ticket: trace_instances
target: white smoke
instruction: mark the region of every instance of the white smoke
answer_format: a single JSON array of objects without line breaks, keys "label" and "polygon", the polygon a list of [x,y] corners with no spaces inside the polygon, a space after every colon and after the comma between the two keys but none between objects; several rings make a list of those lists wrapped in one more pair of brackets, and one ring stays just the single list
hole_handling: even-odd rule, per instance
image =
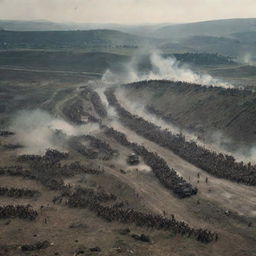
[{"label": "white smoke", "polygon": [[131,61],[126,67],[126,72],[119,74],[114,73],[109,70],[105,72],[102,78],[102,81],[107,84],[111,84],[126,83],[135,82],[143,80],[165,80],[180,81],[199,84],[207,86],[215,86],[227,88],[234,88],[231,84],[219,80],[207,74],[203,74],[197,73],[193,71],[188,67],[184,65],[177,61],[175,57],[171,57],[165,58],[161,56],[159,52],[155,51],[150,56],[150,62],[152,66],[152,70],[146,73],[142,74],[137,70],[136,63],[137,57],[134,57]]},{"label": "white smoke", "polygon": [[174,135],[182,134],[186,141],[192,141],[196,143],[196,144],[213,152],[215,152],[234,156],[237,161],[250,162],[256,164],[256,147],[251,147],[245,148],[240,146],[232,147],[234,141],[228,136],[219,130],[214,131],[212,130],[208,133],[203,136],[199,136],[185,129],[181,129],[170,122],[167,122],[160,117],[156,115],[150,113],[145,109],[145,105],[147,105],[147,100],[143,101],[139,102],[139,103],[132,100],[132,96],[127,93],[124,89],[118,89],[116,90],[115,94],[120,104],[127,110],[131,113],[136,115],[142,118],[147,121],[152,123],[164,130],[170,131]]},{"label": "white smoke", "polygon": [[[39,109],[35,110],[27,111],[19,111],[13,119],[10,126],[10,130],[15,131],[15,138],[17,142],[24,146],[18,153],[23,154],[44,154],[47,148],[52,148],[62,150],[67,150],[65,143],[65,137],[66,139],[70,136],[77,136],[91,133],[97,131],[99,128],[98,124],[89,124],[77,126],[74,126],[66,122],[65,120],[53,117],[48,113]],[[61,135],[61,138],[58,137]]]},{"label": "white smoke", "polygon": [[256,61],[250,53],[247,53],[245,54],[239,58],[238,57],[238,61],[244,64],[252,65],[256,65]]}]

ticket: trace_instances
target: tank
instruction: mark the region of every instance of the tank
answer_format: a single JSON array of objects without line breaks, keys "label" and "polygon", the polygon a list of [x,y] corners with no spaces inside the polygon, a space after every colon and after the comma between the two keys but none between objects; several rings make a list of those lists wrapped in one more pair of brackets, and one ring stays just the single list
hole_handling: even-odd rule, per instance
[{"label": "tank", "polygon": [[139,156],[133,153],[134,154],[129,155],[127,159],[127,163],[130,165],[135,165],[139,164]]}]

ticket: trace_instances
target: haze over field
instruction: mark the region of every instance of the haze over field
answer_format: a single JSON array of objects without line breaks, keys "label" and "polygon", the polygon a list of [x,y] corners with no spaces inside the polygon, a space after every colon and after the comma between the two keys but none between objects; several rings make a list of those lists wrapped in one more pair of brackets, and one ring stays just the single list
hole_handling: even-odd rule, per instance
[{"label": "haze over field", "polygon": [[167,0],[110,0],[106,1],[102,0],[46,0],[42,1],[38,0],[0,0],[0,15],[2,19],[27,20],[37,19],[35,20],[45,19],[53,21],[64,22],[102,23],[142,24],[145,23],[170,23],[191,22],[218,19],[241,18],[249,18],[255,16],[256,2],[253,0]]},{"label": "haze over field", "polygon": [[150,256],[256,256],[256,41],[256,0],[46,0],[0,0],[0,228],[0,255],[9,256],[31,255],[44,256],[93,256]]}]

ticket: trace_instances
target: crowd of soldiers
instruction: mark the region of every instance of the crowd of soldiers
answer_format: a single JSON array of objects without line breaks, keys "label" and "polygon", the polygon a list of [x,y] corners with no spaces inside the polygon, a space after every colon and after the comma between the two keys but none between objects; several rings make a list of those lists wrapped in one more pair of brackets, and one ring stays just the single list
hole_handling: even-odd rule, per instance
[{"label": "crowd of soldiers", "polygon": [[104,154],[104,160],[108,160],[112,158],[117,152],[117,151],[112,149],[112,148],[108,143],[97,138],[93,136],[89,135],[86,135],[82,137],[90,141],[90,146],[97,149],[103,154]]},{"label": "crowd of soldiers", "polygon": [[68,143],[69,147],[76,151],[85,157],[89,159],[97,159],[98,157],[98,153],[95,149],[91,148],[90,148],[84,143],[82,143],[80,138],[78,137],[72,137],[69,141]]},{"label": "crowd of soldiers", "polygon": [[0,167],[0,175],[11,176],[18,176],[26,178],[35,178],[30,170],[26,169],[25,169],[21,166],[15,165],[17,166],[6,166]]},{"label": "crowd of soldiers", "polygon": [[97,92],[93,91],[91,91],[90,94],[90,98],[91,102],[93,105],[96,112],[101,118],[105,118],[107,116],[107,112]]},{"label": "crowd of soldiers", "polygon": [[81,171],[81,172],[86,173],[81,169],[69,169],[68,165],[61,166],[61,164],[59,163],[52,164],[41,162],[36,162],[31,165],[31,167],[35,174],[37,180],[50,189],[54,190],[58,190],[62,188],[64,185],[64,177],[71,177],[77,174]]},{"label": "crowd of soldiers", "polygon": [[5,196],[18,198],[25,197],[33,197],[37,195],[39,195],[39,191],[35,190],[20,188],[21,189],[17,188],[0,187],[0,196]]},{"label": "crowd of soldiers", "polygon": [[66,171],[62,171],[62,176],[66,176],[71,175],[73,176],[77,174],[89,174],[98,175],[103,173],[105,171],[94,168],[79,164],[81,163],[77,161],[75,162],[73,162],[68,165],[64,165],[62,169]]},{"label": "crowd of soldiers", "polygon": [[[211,232],[205,229],[196,229],[189,227],[186,223],[177,221],[174,217],[168,218],[158,215],[144,213],[128,208],[124,202],[118,201],[116,196],[110,193],[106,193],[103,189],[95,190],[87,188],[78,187],[74,189],[72,186],[64,185],[62,178],[63,173],[67,173],[68,169],[70,173],[87,172],[98,173],[93,170],[91,170],[81,165],[77,162],[62,166],[58,161],[66,157],[60,157],[62,154],[48,152],[45,156],[30,162],[33,175],[38,180],[47,187],[49,182],[55,182],[53,189],[56,189],[62,192],[61,197],[52,199],[54,203],[60,200],[64,197],[67,198],[66,204],[70,207],[88,208],[99,216],[108,221],[119,221],[125,223],[133,223],[139,226],[164,230],[169,231],[186,236],[192,237],[203,243],[207,243],[217,239],[217,234]],[[0,207],[0,218],[16,217],[33,220],[37,217],[37,212],[30,208],[30,206],[14,206],[13,205]],[[122,144],[127,144],[131,146],[133,150],[139,154],[145,155],[149,164],[153,160],[152,167],[155,168],[154,164],[164,165],[165,163],[154,154],[147,152],[147,150],[133,143],[128,142],[125,136],[126,141]],[[154,163],[154,157],[156,161],[160,163]],[[119,134],[122,138],[123,134]],[[64,167],[66,171],[62,171]]]},{"label": "crowd of soldiers", "polygon": [[175,153],[196,166],[215,176],[237,182],[243,183],[247,185],[256,185],[256,166],[250,163],[236,162],[233,156],[220,153],[213,152],[196,144],[194,141],[186,141],[184,136],[181,134],[175,135],[167,130],[163,130],[159,127],[149,122],[138,116],[132,114],[123,108],[118,102],[112,90],[108,90],[106,94],[110,104],[114,106],[119,114],[121,121],[132,130],[143,137],[171,150]]},{"label": "crowd of soldiers", "polygon": [[95,210],[98,216],[102,217],[109,221],[119,221],[123,223],[134,223],[138,226],[150,228],[155,229],[159,229],[173,232],[176,234],[180,234],[184,236],[192,237],[196,238],[199,242],[207,243],[219,239],[217,234],[206,229],[196,229],[192,228],[184,222],[177,221],[174,217],[170,218],[165,217],[161,215],[157,215],[149,213],[145,213],[132,209],[114,208],[110,206],[106,206],[98,205]]},{"label": "crowd of soldiers", "polygon": [[[217,234],[206,229],[196,229],[192,228],[184,222],[177,221],[172,214],[172,218],[168,218],[161,215],[157,215],[149,213],[145,213],[129,208],[117,207],[115,203],[109,206],[103,205],[102,206],[102,202],[106,202],[116,200],[116,198],[114,195],[103,192],[99,192],[92,190],[81,188],[79,188],[74,191],[76,192],[68,194],[68,192],[64,195],[69,197],[67,203],[69,207],[87,208],[91,210],[101,217],[110,222],[113,221],[118,221],[124,223],[133,223],[138,226],[169,231],[170,231],[176,234],[181,234],[182,236],[193,237],[199,241],[204,243],[208,243],[218,239],[218,235]],[[122,206],[125,204],[119,204]]]},{"label": "crowd of soldiers", "polygon": [[21,250],[25,252],[26,251],[32,251],[44,249],[48,248],[50,246],[50,242],[46,240],[44,241],[39,241],[33,244],[26,244],[21,246]]},{"label": "crowd of soldiers", "polygon": [[22,148],[24,147],[20,144],[15,144],[7,143],[9,144],[5,144],[1,146],[6,150],[13,150],[21,148]]},{"label": "crowd of soldiers", "polygon": [[115,201],[117,198],[114,194],[105,192],[104,190],[97,191],[93,189],[88,188],[84,188],[78,187],[77,189],[76,187],[74,192],[68,195],[68,199],[67,203],[69,207],[73,207],[84,208],[91,207],[92,205],[111,201]]},{"label": "crowd of soldiers", "polygon": [[40,161],[47,162],[45,161],[52,163],[56,163],[62,160],[64,160],[68,158],[69,154],[65,152],[61,152],[57,150],[53,149],[47,149],[44,155],[44,156],[29,154],[21,155],[17,157],[17,161],[21,162],[32,161]]},{"label": "crowd of soldiers", "polygon": [[134,152],[143,157],[145,163],[150,166],[154,174],[165,187],[174,192],[179,198],[183,198],[191,196],[197,194],[197,188],[193,188],[192,185],[185,181],[182,177],[178,176],[175,170],[169,167],[165,160],[156,153],[149,152],[144,146],[129,142],[124,134],[111,128],[107,128],[105,132],[108,136],[115,138],[120,144],[130,147]]},{"label": "crowd of soldiers", "polygon": [[0,218],[18,218],[22,219],[35,220],[38,214],[37,211],[32,209],[30,205],[25,205],[27,206],[21,205],[7,205],[5,206],[0,206]]},{"label": "crowd of soldiers", "polygon": [[82,116],[86,114],[83,107],[83,103],[81,99],[76,99],[76,101],[70,104],[66,104],[63,109],[63,112],[68,119],[75,124],[80,125],[85,123],[82,120]]},{"label": "crowd of soldiers", "polygon": [[11,176],[18,176],[39,181],[40,182],[47,187],[54,190],[61,189],[64,187],[63,177],[71,177],[78,174],[87,174],[100,175],[105,171],[89,166],[82,165],[78,162],[73,162],[69,164],[61,164],[60,161],[68,158],[68,154],[66,153],[60,152],[56,150],[52,150],[48,149],[44,156],[32,155],[23,155],[18,158],[18,160],[24,162],[29,162],[30,168],[28,169],[18,165],[16,166],[8,166],[0,167],[0,175]]},{"label": "crowd of soldiers", "polygon": [[0,136],[2,137],[6,137],[16,134],[14,132],[3,130],[0,131]]},{"label": "crowd of soldiers", "polygon": [[[109,144],[93,136],[89,135],[83,135],[85,136],[73,137],[69,140],[69,146],[81,154],[89,159],[95,159],[100,158],[103,160],[109,160],[118,152],[115,150],[113,150]],[[87,145],[86,142],[90,142]]]}]

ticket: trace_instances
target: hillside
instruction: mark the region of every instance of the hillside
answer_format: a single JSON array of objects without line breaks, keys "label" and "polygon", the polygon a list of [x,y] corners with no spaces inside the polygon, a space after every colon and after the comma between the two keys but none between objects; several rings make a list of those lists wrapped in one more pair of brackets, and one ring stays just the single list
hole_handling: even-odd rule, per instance
[{"label": "hillside", "polygon": [[173,56],[179,61],[186,63],[189,63],[199,65],[225,65],[234,64],[234,61],[229,57],[224,56],[216,54],[202,53],[192,53],[188,52],[186,53],[180,54],[166,55],[166,57]]},{"label": "hillside", "polygon": [[97,73],[101,74],[107,70],[105,69],[110,69],[115,70],[119,68],[121,63],[125,62],[128,58],[126,56],[108,53],[100,52],[87,52],[65,51],[39,51],[28,50],[24,51],[4,51],[0,52],[0,67],[14,67],[34,69],[42,69],[60,71],[69,71],[84,72],[82,71]]},{"label": "hillside", "polygon": [[237,39],[228,38],[224,37],[202,36],[191,36],[191,37],[184,39],[180,40],[181,45],[186,46],[184,47],[189,47],[195,51],[201,52],[216,53],[223,55],[234,56],[232,57],[240,56],[248,52],[255,56],[256,52],[256,44],[253,44],[249,42],[243,42]]},{"label": "hillside", "polygon": [[210,36],[225,36],[233,33],[237,33],[247,31],[256,31],[256,19],[235,19],[217,20],[200,22],[181,24],[166,26],[157,30],[156,35],[163,38],[181,38],[199,35]]},{"label": "hillside", "polygon": [[233,37],[243,42],[248,42],[256,44],[256,31],[247,31],[245,32],[235,33],[231,35]]},{"label": "hillside", "polygon": [[[218,138],[219,142],[224,144],[224,146],[232,147],[236,149],[238,144],[242,147],[254,145],[256,141],[256,129],[255,131],[256,121],[255,117],[256,109],[256,94],[248,91],[230,90],[215,87],[211,88],[201,87],[202,86],[178,82],[162,81],[153,81],[149,82],[141,82],[125,86],[128,91],[126,95],[132,101],[142,103],[142,98],[144,104],[150,107],[166,120],[170,121],[179,128],[189,130],[201,136],[211,140]],[[225,140],[221,141],[225,136]]]},{"label": "hillside", "polygon": [[142,43],[144,40],[136,36],[121,32],[113,30],[99,30],[77,31],[43,31],[31,32],[5,31],[1,30],[0,33],[0,48],[4,49],[21,48],[74,48],[97,47],[136,47]]}]

